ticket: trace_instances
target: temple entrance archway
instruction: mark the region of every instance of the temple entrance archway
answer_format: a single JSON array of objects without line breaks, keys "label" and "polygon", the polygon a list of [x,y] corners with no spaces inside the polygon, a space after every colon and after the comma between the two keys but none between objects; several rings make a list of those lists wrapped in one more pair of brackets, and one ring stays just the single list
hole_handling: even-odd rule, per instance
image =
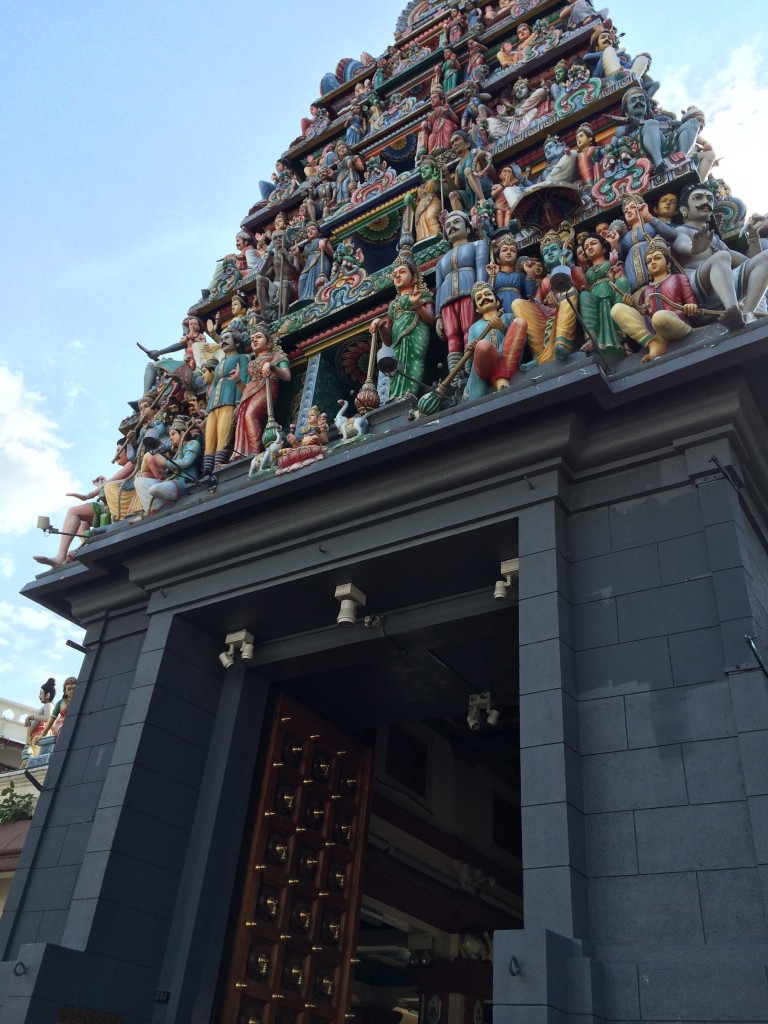
[{"label": "temple entrance archway", "polygon": [[[487,604],[479,614],[477,596],[470,594],[463,617],[453,599],[443,622],[416,618],[409,627],[355,652],[322,653],[316,672],[293,675],[290,664],[273,665],[275,700],[253,789],[252,825],[223,977],[221,1024],[312,1024],[353,1019],[358,1024],[478,1024],[490,1015],[492,937],[495,929],[522,927],[516,607]],[[466,720],[470,694],[489,690],[500,713],[498,723],[471,730]]]}]

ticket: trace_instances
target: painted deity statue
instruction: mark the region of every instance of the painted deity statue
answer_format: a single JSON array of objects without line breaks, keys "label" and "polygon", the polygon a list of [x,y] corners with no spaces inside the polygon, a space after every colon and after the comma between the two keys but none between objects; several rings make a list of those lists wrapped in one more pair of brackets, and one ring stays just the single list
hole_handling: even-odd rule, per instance
[{"label": "painted deity statue", "polygon": [[755,318],[755,310],[762,301],[768,286],[768,251],[763,250],[755,256],[747,257],[729,248],[715,231],[712,216],[715,200],[713,193],[707,186],[694,184],[686,186],[680,194],[679,209],[683,224],[676,227],[672,250],[690,281],[696,298],[700,305],[711,308],[720,303],[725,310],[720,320],[730,329],[736,329]]},{"label": "painted deity statue", "polygon": [[500,167],[499,174],[499,181],[492,186],[491,195],[494,201],[495,209],[496,226],[500,229],[510,227],[513,221],[512,211],[525,191],[525,187],[521,182],[521,170],[515,163]]},{"label": "painted deity statue", "polygon": [[428,153],[449,148],[452,134],[459,127],[459,118],[446,101],[443,90],[435,88],[431,92],[430,97],[431,109],[421,128],[419,140],[419,151]]},{"label": "painted deity statue", "polygon": [[645,257],[649,245],[656,236],[671,244],[675,237],[675,229],[652,215],[642,197],[635,194],[628,194],[622,201],[622,209],[627,230],[619,241],[618,251],[619,259],[624,263],[624,274],[632,291],[648,283],[650,279]]},{"label": "painted deity statue", "polygon": [[[208,319],[206,326],[206,332],[211,337],[211,342],[195,342],[193,346],[196,367],[202,367],[204,363],[211,359],[220,360],[223,356],[220,339],[221,316],[219,311],[214,319]],[[242,331],[247,329],[248,298],[244,292],[235,292],[231,299],[231,318],[228,322],[228,326],[234,327]]]},{"label": "painted deity statue", "polygon": [[527,325],[525,321],[501,309],[500,303],[488,282],[478,282],[472,288],[472,298],[478,319],[470,326],[467,343],[473,347],[472,366],[463,395],[464,400],[472,400],[509,386],[510,380],[518,371],[526,340]]},{"label": "painted deity statue", "polygon": [[516,135],[524,131],[545,113],[549,103],[548,89],[541,85],[534,89],[527,78],[519,78],[513,86],[511,100],[505,100],[500,106],[501,113],[497,116],[488,118],[490,138],[497,140],[509,135]]},{"label": "painted deity statue", "polygon": [[[512,306],[513,313],[526,321],[528,348],[533,358],[524,368],[567,358],[574,350],[578,327],[576,308],[579,293],[586,287],[586,279],[582,270],[575,266],[572,270],[572,285],[565,293],[555,293],[552,288],[550,274],[546,273],[539,284],[534,298],[515,300]],[[567,241],[556,231],[550,230],[541,238],[540,247],[544,268],[551,272],[556,266],[572,264],[572,254]],[[534,260],[530,260],[525,265],[526,273],[535,276]]]},{"label": "painted deity statue", "polygon": [[368,329],[374,339],[377,329],[384,342],[391,345],[404,369],[404,374],[395,374],[390,381],[390,399],[394,400],[417,394],[418,382],[423,380],[425,363],[430,341],[430,328],[435,324],[434,297],[426,287],[412,255],[409,250],[403,248],[393,266],[392,274],[397,296],[390,302],[386,319],[375,318]]},{"label": "painted deity statue", "polygon": [[442,89],[445,94],[458,86],[461,71],[461,65],[455,52],[448,47],[443,53],[443,62],[440,68]]},{"label": "painted deity statue", "polygon": [[238,381],[244,381],[247,373],[248,357],[242,353],[248,335],[236,328],[226,327],[221,336],[221,345],[225,357],[215,365],[206,411],[205,433],[204,470],[207,475],[230,460],[236,406],[239,400]]},{"label": "painted deity statue", "polygon": [[242,230],[237,233],[235,240],[236,253],[225,256],[218,263],[209,290],[212,297],[224,295],[242,280],[247,277],[254,271],[258,257],[255,247],[255,241],[248,231]]},{"label": "painted deity statue", "polygon": [[657,219],[665,224],[671,224],[679,206],[677,196],[673,193],[663,193],[656,201],[653,212]]},{"label": "painted deity statue", "polygon": [[403,225],[404,234],[415,235],[417,242],[440,234],[440,223],[439,219],[442,208],[440,192],[440,175],[438,166],[428,156],[419,161],[419,168],[423,181],[414,193],[409,193],[406,199],[406,208]]},{"label": "painted deity statue", "polygon": [[578,126],[575,137],[578,176],[585,185],[590,186],[596,183],[602,177],[601,161],[603,150],[596,145],[595,134],[590,125],[585,122]]},{"label": "painted deity statue", "polygon": [[662,239],[656,238],[649,242],[644,253],[649,283],[643,287],[636,301],[629,293],[611,309],[611,316],[623,333],[648,351],[640,361],[647,362],[664,354],[670,342],[686,337],[691,331],[690,318],[696,314],[698,306],[688,278],[684,274],[672,273],[672,260],[669,248]]},{"label": "painted deity statue", "polygon": [[593,77],[603,79],[615,78],[629,71],[642,83],[643,90],[650,99],[658,89],[659,83],[649,79],[648,72],[651,62],[649,54],[643,52],[632,59],[620,46],[619,37],[614,28],[599,23],[593,31],[590,41],[591,50],[580,59],[590,70]]},{"label": "painted deity statue", "polygon": [[694,149],[702,123],[694,116],[680,122],[664,115],[657,115],[645,90],[633,86],[624,93],[621,106],[624,123],[617,128],[615,138],[633,140],[648,157],[655,173],[665,169],[665,159],[678,153],[687,158]]},{"label": "painted deity statue", "polygon": [[449,43],[455,43],[463,37],[467,27],[467,20],[464,14],[458,8],[454,8],[450,11],[447,29],[447,35]]},{"label": "painted deity statue", "polygon": [[59,701],[55,704],[45,727],[40,738],[50,734],[58,738],[66,718],[69,706],[72,702],[74,695],[77,681],[75,677],[71,676],[65,679],[63,689],[63,694]]},{"label": "painted deity statue", "polygon": [[588,233],[582,242],[589,265],[585,272],[588,288],[579,294],[579,309],[586,328],[591,332],[592,338],[588,339],[582,347],[582,351],[592,351],[594,347],[594,337],[602,353],[610,355],[625,355],[621,331],[611,316],[611,307],[629,292],[629,284],[625,277],[615,275],[615,262],[608,258],[612,250],[607,239],[596,233]]},{"label": "painted deity statue", "polygon": [[355,103],[350,109],[345,121],[345,140],[348,146],[352,147],[358,144],[363,138],[367,132],[368,128],[367,120],[364,115],[362,107]]},{"label": "painted deity statue", "polygon": [[470,38],[467,43],[468,55],[468,60],[466,68],[466,72],[467,78],[471,78],[480,66],[481,67],[485,62],[485,56],[489,48],[484,45],[476,38]]},{"label": "painted deity statue", "polygon": [[39,693],[39,698],[41,705],[37,712],[27,715],[24,722],[27,728],[26,743],[21,755],[21,767],[25,768],[30,757],[39,753],[38,741],[43,735],[51,716],[56,690],[55,678],[50,677],[42,686]]},{"label": "painted deity statue", "polygon": [[109,482],[127,479],[133,474],[135,467],[130,455],[134,454],[131,448],[123,443],[121,438],[114,460],[120,467],[109,480],[102,476],[93,479],[93,490],[85,494],[74,492],[67,492],[67,496],[76,497],[82,504],[71,506],[66,512],[60,534],[59,550],[53,557],[36,555],[31,556],[36,562],[54,569],[62,568],[77,555],[69,550],[75,537],[79,536],[84,540],[83,535],[93,526],[99,524],[107,509],[106,501],[103,497],[103,486]]},{"label": "painted deity statue", "polygon": [[337,144],[335,151],[336,170],[336,184],[335,199],[337,206],[350,200],[352,193],[362,179],[365,168],[362,159],[355,154],[351,153],[349,146],[344,140]]},{"label": "painted deity statue", "polygon": [[275,276],[273,253],[269,240],[265,235],[257,243],[258,262],[255,273],[256,293],[256,302],[262,317],[267,317],[269,308],[277,302],[277,295],[278,287],[274,280]]},{"label": "painted deity statue", "polygon": [[517,39],[515,44],[510,40],[503,42],[497,54],[497,59],[502,68],[508,68],[521,63],[530,58],[524,53],[533,33],[531,26],[526,22],[521,22],[517,27]]},{"label": "painted deity statue", "polygon": [[607,18],[608,10],[604,8],[597,12],[593,6],[592,0],[575,0],[560,10],[560,17],[566,27],[571,30],[579,28],[593,21]]},{"label": "painted deity statue", "polygon": [[489,281],[504,314],[511,314],[514,301],[524,297],[529,299],[533,297],[537,288],[537,282],[533,277],[525,274],[517,269],[518,249],[517,243],[511,234],[504,234],[493,241],[493,258],[486,268],[489,276]]},{"label": "painted deity statue", "polygon": [[328,127],[330,123],[330,119],[326,109],[316,103],[310,106],[310,117],[301,119],[301,130],[303,139],[312,139],[322,134]]},{"label": "painted deity statue", "polygon": [[537,183],[558,184],[565,184],[572,183],[576,178],[578,153],[567,146],[565,142],[556,135],[550,135],[545,140],[543,147],[543,154],[547,164],[537,179]]},{"label": "painted deity statue", "polygon": [[[329,276],[333,254],[333,249],[329,241],[321,235],[320,229],[316,223],[310,222],[307,226],[307,239],[303,247],[304,263],[298,281],[298,300],[313,300],[318,288],[325,284]],[[299,248],[298,243],[294,248],[294,253],[298,256]]]},{"label": "painted deity statue", "polygon": [[[299,275],[299,260],[287,243],[287,232],[281,228],[273,231],[269,249],[271,254],[274,271],[274,278],[277,289],[278,316],[284,316],[294,296],[295,284]],[[262,315],[266,315],[266,311],[262,308]]]},{"label": "painted deity statue", "polygon": [[473,148],[469,134],[465,130],[454,131],[451,140],[451,146],[458,159],[454,174],[455,189],[449,193],[449,200],[453,210],[469,212],[473,206],[482,203],[491,196],[493,170],[488,154],[481,149]]},{"label": "painted deity statue", "polygon": [[488,69],[486,65],[481,65],[474,78],[465,83],[463,93],[466,98],[466,104],[461,116],[461,129],[467,129],[472,125],[476,125],[478,121],[486,121],[490,116],[490,108],[486,105],[492,98],[491,94],[481,91],[488,74]]},{"label": "painted deity statue", "polygon": [[[145,366],[143,388],[144,393],[151,391],[157,384],[163,370],[169,374],[188,364],[192,367],[196,366],[196,350],[200,351],[199,347],[205,344],[205,328],[201,319],[196,316],[188,316],[182,321],[183,334],[180,340],[161,350],[150,350],[148,354],[152,361]],[[181,360],[162,359],[164,355],[183,350],[184,354]]]},{"label": "painted deity statue", "polygon": [[234,449],[241,456],[250,456],[263,450],[262,435],[268,416],[267,387],[273,402],[277,401],[280,382],[290,381],[291,373],[288,358],[281,348],[273,342],[266,326],[260,323],[251,333],[251,349],[254,357],[247,363],[246,372],[238,375],[238,385],[240,396],[235,426]]},{"label": "painted deity statue", "polygon": [[262,199],[266,201],[272,207],[282,200],[289,197],[297,188],[299,183],[292,169],[283,160],[277,160],[275,164],[275,171],[271,174],[271,182],[259,181],[259,187]]},{"label": "painted deity statue", "polygon": [[163,507],[178,500],[186,494],[189,486],[197,481],[201,448],[198,438],[188,436],[189,420],[178,416],[172,422],[168,430],[170,449],[169,455],[157,452],[144,456],[140,474],[135,480],[136,493],[147,515],[154,515]]},{"label": "painted deity statue", "polygon": [[436,295],[435,310],[437,315],[436,328],[438,336],[448,342],[448,365],[451,370],[459,361],[466,345],[469,328],[474,321],[474,308],[471,294],[473,285],[479,281],[486,281],[489,251],[487,242],[481,239],[474,241],[470,239],[471,227],[468,215],[458,211],[450,211],[445,218],[443,228],[444,237],[452,249],[440,258],[436,267]]}]

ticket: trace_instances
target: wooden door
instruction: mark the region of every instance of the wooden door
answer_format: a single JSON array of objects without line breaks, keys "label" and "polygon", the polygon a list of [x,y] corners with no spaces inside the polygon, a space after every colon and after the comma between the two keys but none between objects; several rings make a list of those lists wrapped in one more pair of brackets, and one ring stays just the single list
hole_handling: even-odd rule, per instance
[{"label": "wooden door", "polygon": [[219,1024],[342,1024],[348,1013],[356,947],[363,859],[367,836],[370,798],[371,750],[289,698],[281,697],[276,705],[249,857],[233,943]]}]

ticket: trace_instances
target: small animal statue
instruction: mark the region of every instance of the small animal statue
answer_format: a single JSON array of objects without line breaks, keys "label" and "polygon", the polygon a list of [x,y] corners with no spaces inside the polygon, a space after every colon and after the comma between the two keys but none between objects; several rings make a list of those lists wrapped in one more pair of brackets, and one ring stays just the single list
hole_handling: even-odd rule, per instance
[{"label": "small animal statue", "polygon": [[347,416],[346,413],[349,407],[349,402],[346,400],[339,400],[339,404],[340,408],[334,419],[334,423],[344,441],[347,441],[359,436],[366,434],[369,430],[369,422],[366,416],[362,415]]},{"label": "small animal statue", "polygon": [[285,435],[281,429],[272,443],[268,445],[264,452],[257,453],[252,460],[248,475],[249,480],[265,471],[275,468],[280,454],[281,449],[285,446],[286,442]]}]

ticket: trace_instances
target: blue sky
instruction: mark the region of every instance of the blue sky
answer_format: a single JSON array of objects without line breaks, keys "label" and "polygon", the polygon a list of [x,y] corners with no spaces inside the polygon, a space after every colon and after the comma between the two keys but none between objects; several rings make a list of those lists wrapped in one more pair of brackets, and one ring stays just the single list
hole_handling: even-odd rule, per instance
[{"label": "blue sky", "polygon": [[[119,421],[128,413],[127,401],[140,395],[144,360],[135,343],[161,348],[180,338],[183,315],[210,280],[217,259],[232,250],[235,232],[281,152],[299,132],[299,123],[318,94],[320,77],[344,56],[377,55],[390,43],[402,0],[316,2],[285,0],[280,6],[234,0],[222,5],[191,0],[68,1],[0,3],[0,30],[5,43],[0,78],[3,102],[0,114],[0,263],[5,319],[0,361],[0,665],[0,696],[35,703],[39,686],[49,675],[77,674],[81,658],[63,644],[82,633],[19,597],[18,590],[38,570],[31,554],[52,554],[57,544],[33,528],[39,513],[61,526],[69,490],[88,490],[94,476],[109,472]],[[768,189],[761,186],[768,155],[763,128],[768,96],[764,0],[743,0],[730,6],[726,24],[721,3],[710,0],[675,0],[664,19],[648,6],[617,0],[610,10],[629,52],[649,51],[662,86],[657,98],[673,111],[697,101],[709,116],[706,136],[724,158],[719,171],[753,210],[768,211]]]}]

